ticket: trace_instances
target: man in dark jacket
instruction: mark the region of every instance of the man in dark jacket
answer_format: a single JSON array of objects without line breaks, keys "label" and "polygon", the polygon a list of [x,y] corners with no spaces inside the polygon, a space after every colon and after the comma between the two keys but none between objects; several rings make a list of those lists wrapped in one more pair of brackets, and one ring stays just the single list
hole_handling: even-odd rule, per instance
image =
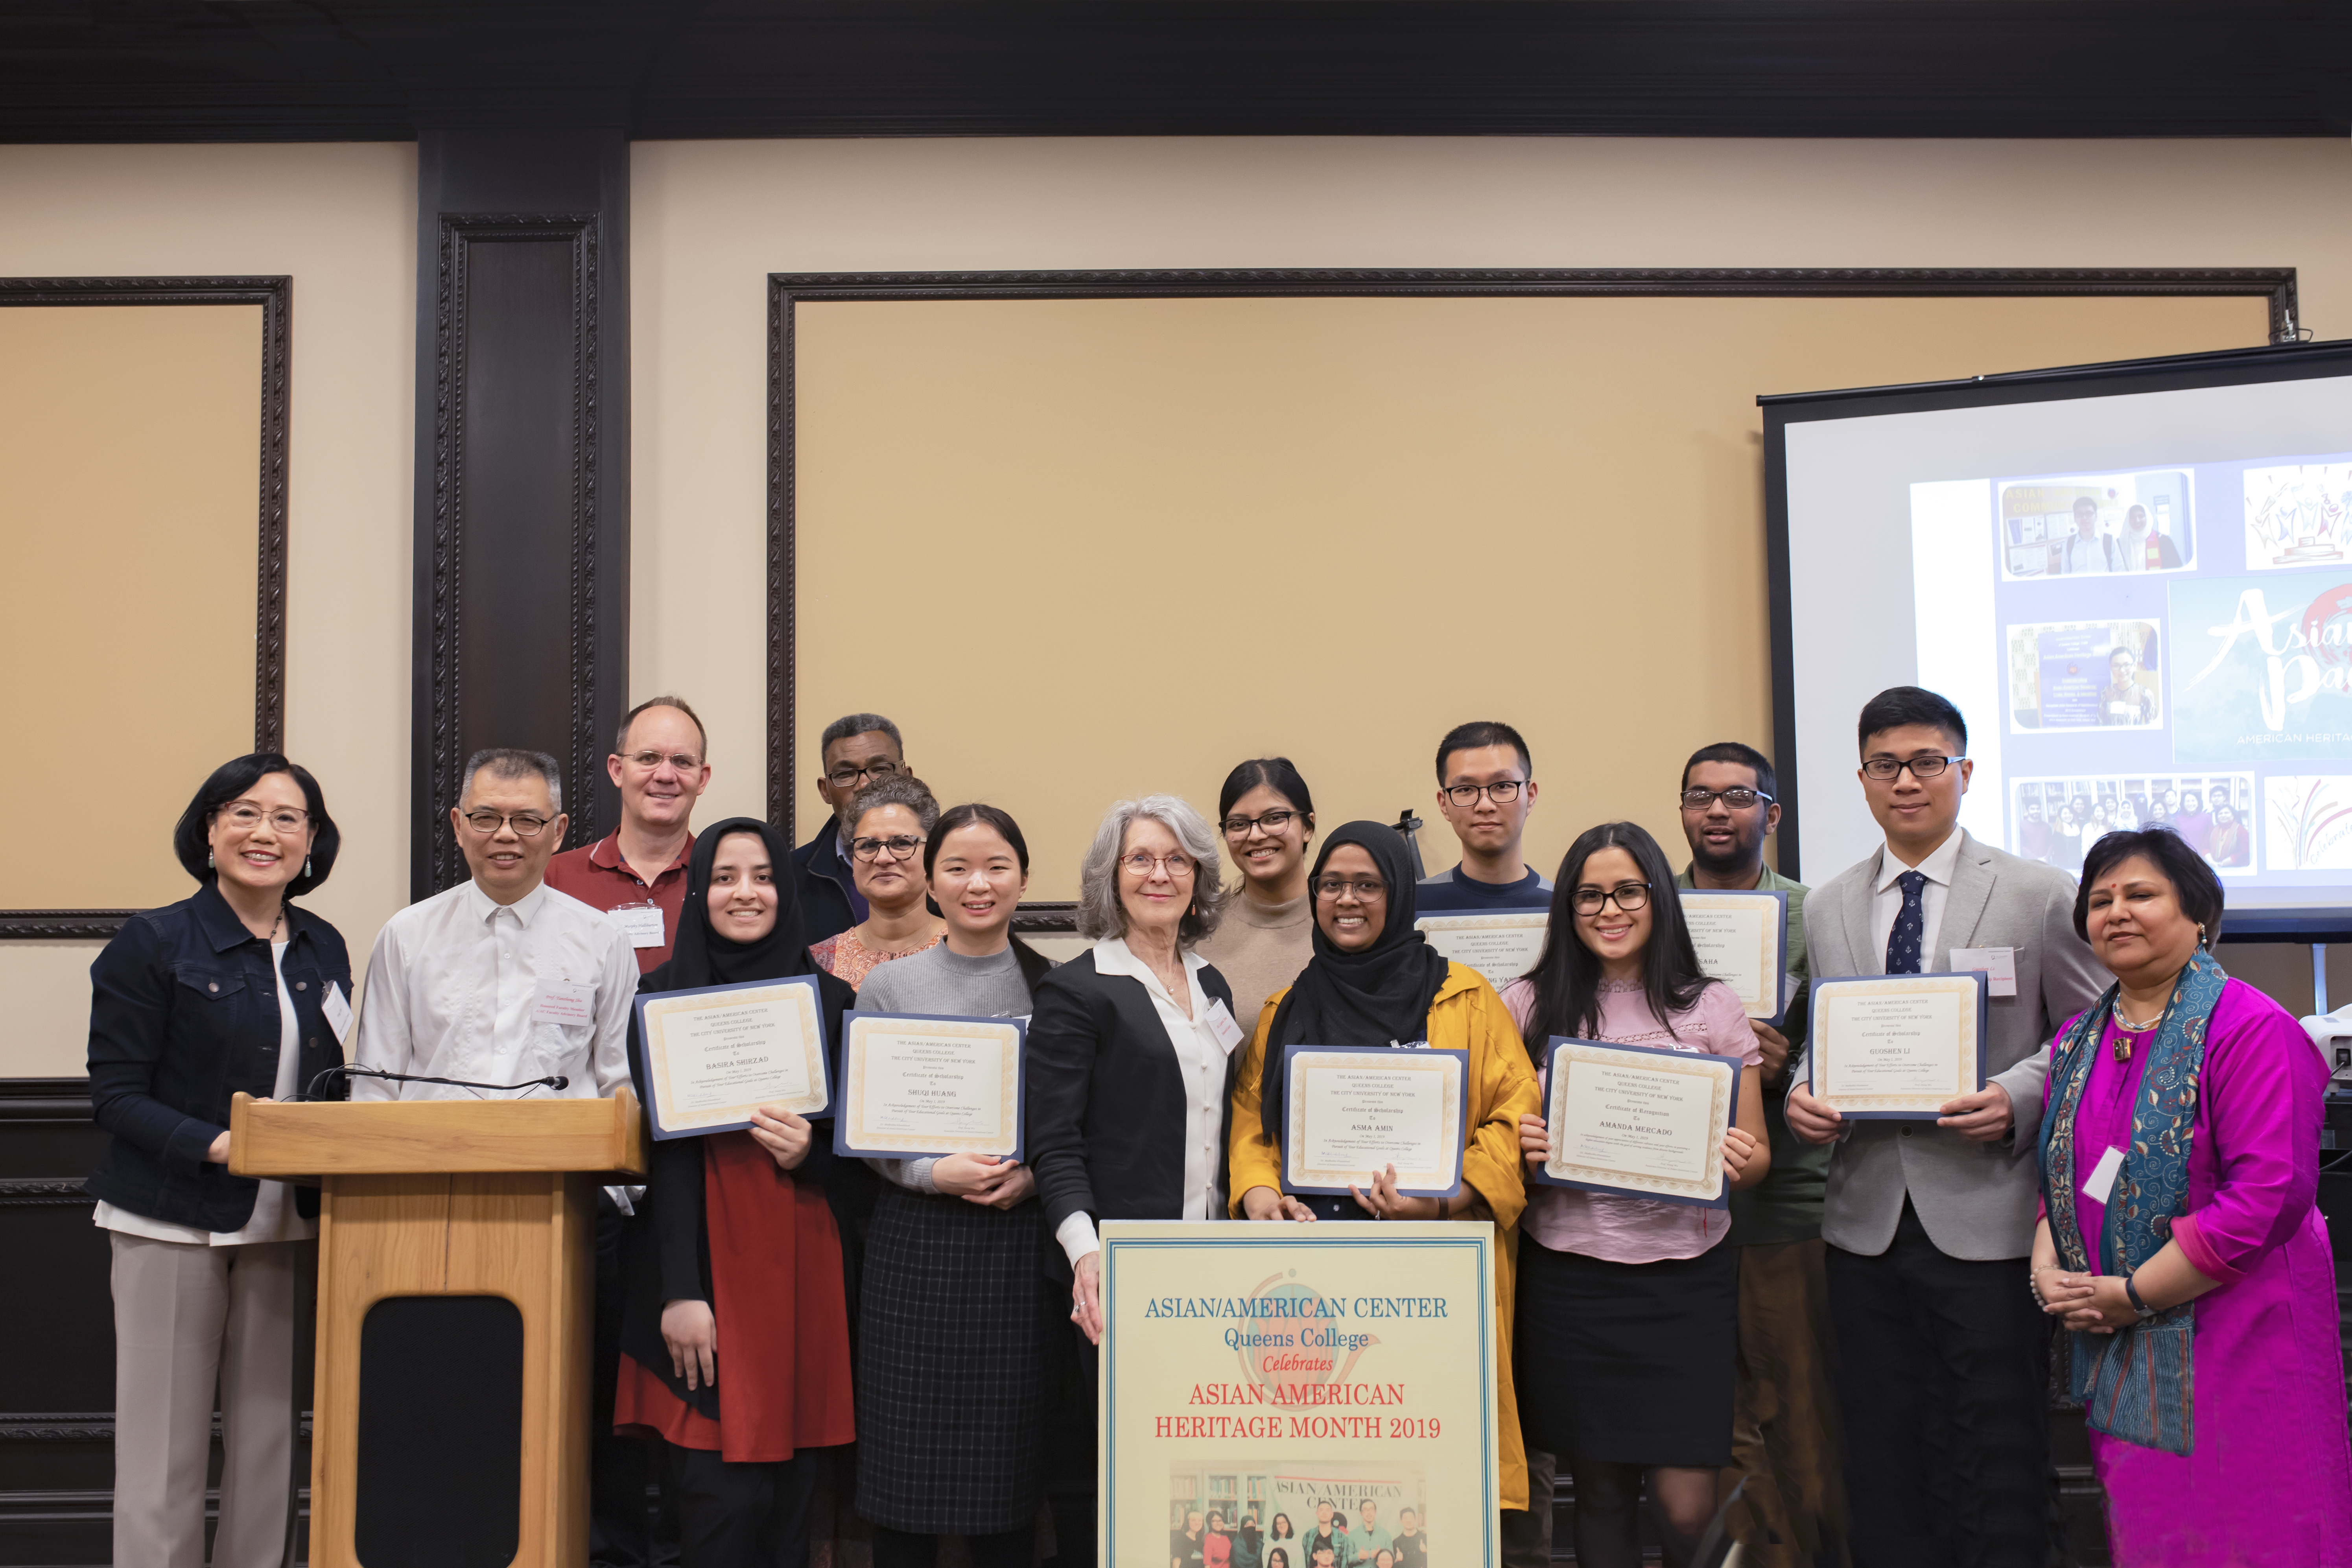
[{"label": "man in dark jacket", "polygon": [[856,712],[827,724],[821,736],[821,772],[815,788],[829,809],[813,837],[793,852],[793,860],[806,939],[813,945],[864,922],[868,905],[854,886],[845,833],[851,825],[842,819],[855,796],[871,784],[906,770],[899,729],[885,716]]}]

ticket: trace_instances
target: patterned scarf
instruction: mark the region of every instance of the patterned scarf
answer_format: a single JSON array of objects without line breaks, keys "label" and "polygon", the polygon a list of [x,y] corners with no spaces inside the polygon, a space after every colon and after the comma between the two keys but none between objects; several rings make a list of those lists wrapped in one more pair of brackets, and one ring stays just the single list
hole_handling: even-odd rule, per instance
[{"label": "patterned scarf", "polygon": [[[2052,1105],[2042,1127],[2041,1150],[2043,1192],[2052,1234],[2063,1264],[2070,1270],[2129,1276],[2168,1241],[2172,1219],[2187,1207],[2190,1143],[2208,1026],[2228,976],[2214,959],[2200,948],[2179,974],[2161,1022],[2148,1047],[2132,1115],[2129,1146],[2105,1207],[2099,1268],[2092,1269],[2076,1215],[2074,1121],[2105,1025],[2120,992],[2113,985],[2053,1047]],[[2193,1303],[2183,1303],[2110,1335],[2071,1332],[2070,1393],[2084,1404],[2091,1428],[2144,1447],[2187,1456],[2191,1446]]]}]

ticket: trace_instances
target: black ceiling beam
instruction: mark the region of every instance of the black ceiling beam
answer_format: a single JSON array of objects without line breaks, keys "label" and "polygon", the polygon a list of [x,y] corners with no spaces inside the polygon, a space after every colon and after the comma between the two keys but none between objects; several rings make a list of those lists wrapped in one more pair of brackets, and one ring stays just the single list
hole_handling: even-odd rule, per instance
[{"label": "black ceiling beam", "polygon": [[1066,134],[1512,134],[1968,137],[2341,136],[2352,132],[2352,6],[2331,0],[0,0],[0,141],[405,140],[422,126],[573,123],[624,127],[635,138]]}]

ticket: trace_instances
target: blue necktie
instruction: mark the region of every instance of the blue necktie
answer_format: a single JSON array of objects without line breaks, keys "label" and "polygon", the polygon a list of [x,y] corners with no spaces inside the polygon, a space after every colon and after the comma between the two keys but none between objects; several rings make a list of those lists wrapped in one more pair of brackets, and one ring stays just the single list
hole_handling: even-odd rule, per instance
[{"label": "blue necktie", "polygon": [[1923,973],[1924,903],[1922,899],[1927,879],[1923,872],[1912,870],[1902,873],[1896,879],[1904,900],[1888,936],[1884,972],[1890,974]]}]

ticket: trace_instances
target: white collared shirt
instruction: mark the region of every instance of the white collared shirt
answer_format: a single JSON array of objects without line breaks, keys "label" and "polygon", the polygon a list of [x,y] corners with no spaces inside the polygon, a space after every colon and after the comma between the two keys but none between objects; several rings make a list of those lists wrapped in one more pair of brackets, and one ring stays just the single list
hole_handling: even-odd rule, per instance
[{"label": "white collared shirt", "polygon": [[2085,541],[2078,532],[2070,531],[2062,542],[2061,551],[2062,574],[2105,574],[2110,571],[2105,539],[2096,534]]},{"label": "white collared shirt", "polygon": [[[571,1079],[567,1088],[531,1089],[530,1097],[608,1098],[628,1081],[625,1035],[639,972],[629,940],[619,924],[589,905],[542,884],[511,905],[499,905],[470,880],[399,911],[383,926],[371,955],[352,1061],[359,1066],[503,1085],[559,1074]],[[541,979],[590,986],[593,1024],[560,1024],[533,1018]],[[506,1099],[525,1096],[429,1084],[396,1084],[354,1077],[352,1100]]]},{"label": "white collared shirt", "polygon": [[[1121,937],[1100,939],[1092,949],[1097,973],[1131,976],[1145,985],[1180,1064],[1187,1099],[1182,1218],[1192,1221],[1222,1216],[1225,1199],[1218,1183],[1218,1142],[1223,1121],[1227,1054],[1208,1023],[1210,1001],[1198,977],[1209,962],[1190,950],[1181,954],[1190,992],[1191,1017],[1179,1009],[1157,973],[1131,952]],[[1055,1234],[1073,1265],[1100,1247],[1092,1217],[1081,1211],[1066,1217]]]},{"label": "white collared shirt", "polygon": [[1876,959],[1883,964],[1887,943],[1903,904],[1903,893],[1896,881],[1905,871],[1917,869],[1928,879],[1922,890],[1922,964],[1924,972],[1936,973],[1942,969],[1936,957],[1941,920],[1964,835],[1956,825],[1947,839],[1916,867],[1906,866],[1889,845],[1883,850],[1881,871],[1875,886],[1873,913]]}]

